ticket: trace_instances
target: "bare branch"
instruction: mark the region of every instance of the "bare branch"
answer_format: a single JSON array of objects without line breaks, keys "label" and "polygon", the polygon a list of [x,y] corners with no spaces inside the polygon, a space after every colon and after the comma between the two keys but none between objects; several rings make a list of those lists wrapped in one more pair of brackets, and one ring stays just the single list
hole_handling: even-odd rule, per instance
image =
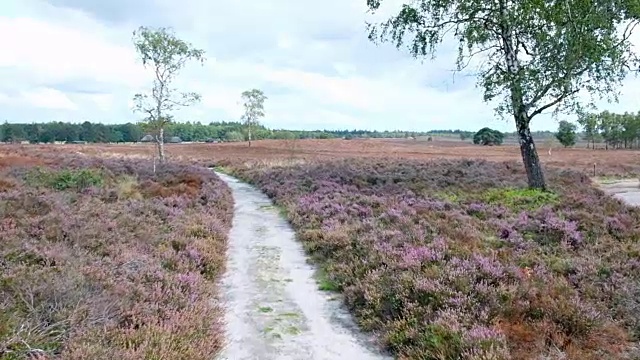
[{"label": "bare branch", "polygon": [[542,106],[529,115],[529,119],[531,119],[536,116],[538,115],[547,109],[559,104],[567,98],[578,93],[580,89],[576,89],[565,93],[549,103],[545,104],[547,105]]},{"label": "bare branch", "polygon": [[[581,76],[590,69],[591,65],[590,63],[589,65],[576,72],[572,74],[566,72],[564,77],[557,77],[552,80],[541,88],[534,96],[532,100],[528,102],[525,106],[527,110],[534,106],[538,102],[544,98],[549,92],[555,86],[564,82],[567,82],[569,78],[576,78]],[[534,115],[529,116],[533,117]]]}]

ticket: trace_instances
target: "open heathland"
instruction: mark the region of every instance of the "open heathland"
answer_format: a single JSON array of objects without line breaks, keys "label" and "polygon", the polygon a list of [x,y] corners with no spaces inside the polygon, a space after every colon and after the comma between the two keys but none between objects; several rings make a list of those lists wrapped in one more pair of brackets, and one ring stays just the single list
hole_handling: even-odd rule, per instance
[{"label": "open heathland", "polygon": [[402,359],[536,359],[544,358],[605,359],[638,358],[636,345],[640,335],[640,210],[628,207],[595,188],[588,176],[581,173],[546,167],[551,191],[543,192],[526,189],[526,178],[521,164],[514,162],[491,162],[479,160],[442,160],[429,162],[406,159],[344,159],[288,166],[248,167],[242,162],[228,164],[227,170],[259,187],[283,208],[308,253],[319,266],[323,288],[341,291],[347,304],[363,329],[377,332],[384,346]]},{"label": "open heathland", "polygon": [[[488,146],[473,145],[467,142],[435,137],[433,141],[402,139],[358,139],[346,140],[338,139],[316,140],[264,140],[252,142],[251,148],[245,143],[206,144],[202,143],[167,144],[166,149],[168,158],[192,163],[198,162],[204,165],[220,164],[222,160],[235,163],[242,162],[254,165],[276,165],[342,158],[382,158],[428,160],[435,159],[482,159],[496,161],[521,161],[520,148],[514,145]],[[550,147],[543,143],[537,144],[541,162],[546,166],[581,171],[593,176],[595,171],[595,176],[640,176],[640,150],[594,150],[583,148],[562,148],[555,145]],[[151,158],[155,151],[153,144],[94,144],[88,145],[31,145],[24,148],[38,148],[42,151],[55,151],[78,152],[91,155],[108,156],[123,156]]]},{"label": "open heathland", "polygon": [[[356,139],[338,140],[256,141],[250,148],[243,144],[172,144],[166,147],[170,161],[216,166],[258,186],[283,208],[311,259],[319,266],[320,288],[340,291],[361,327],[378,335],[383,346],[402,359],[530,359],[553,358],[582,359],[640,359],[636,345],[640,336],[640,260],[640,210],[628,207],[597,189],[589,177],[637,177],[640,173],[638,151],[539,148],[549,183],[549,192],[529,191],[517,146],[482,147],[449,140],[422,141],[418,140]],[[81,154],[105,158],[104,163],[123,161],[151,165],[153,145],[126,144],[122,145],[72,145],[10,146],[10,154],[0,157],[0,166],[48,166],[53,158]],[[28,157],[33,151],[60,155]]]},{"label": "open heathland", "polygon": [[104,159],[53,151],[37,153],[26,148],[18,149],[3,146],[0,161],[0,359],[209,359],[223,346],[222,313],[211,301],[216,292],[215,282],[224,268],[224,251],[232,216],[233,202],[229,188],[208,169],[177,164],[159,165],[154,175],[151,161],[130,159]]}]

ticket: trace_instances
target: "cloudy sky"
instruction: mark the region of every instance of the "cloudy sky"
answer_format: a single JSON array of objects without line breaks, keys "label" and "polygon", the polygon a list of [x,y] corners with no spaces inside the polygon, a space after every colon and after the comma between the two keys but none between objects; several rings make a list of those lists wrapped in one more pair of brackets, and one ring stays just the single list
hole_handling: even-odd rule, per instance
[{"label": "cloudy sky", "polygon": [[[493,114],[492,105],[483,104],[481,91],[475,88],[475,78],[451,72],[455,55],[450,47],[444,46],[437,60],[421,63],[389,46],[376,46],[367,40],[365,28],[366,0],[335,0],[313,1],[287,0],[46,0],[1,0],[0,8],[0,122],[86,121],[121,123],[140,119],[130,108],[132,95],[149,87],[150,80],[136,57],[131,40],[132,31],[140,25],[173,27],[180,37],[205,50],[207,59],[204,66],[193,64],[184,69],[177,85],[185,90],[201,92],[203,99],[201,103],[177,114],[176,119],[206,122],[238,119],[241,111],[239,100],[241,91],[254,87],[263,89],[268,97],[264,122],[268,127],[306,129],[326,128],[339,129],[350,128],[420,130],[455,128],[473,130],[486,125],[511,132],[514,127],[511,121],[500,120]],[[602,104],[600,108],[615,111],[640,111],[640,79],[628,79],[619,104]],[[541,130],[557,128],[555,120],[547,116],[535,119],[532,128]]]}]

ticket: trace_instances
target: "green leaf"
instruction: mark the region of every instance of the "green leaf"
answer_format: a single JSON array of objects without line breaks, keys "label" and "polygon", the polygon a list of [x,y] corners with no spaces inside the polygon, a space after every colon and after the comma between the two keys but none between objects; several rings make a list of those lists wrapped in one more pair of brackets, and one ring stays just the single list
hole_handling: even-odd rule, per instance
[{"label": "green leaf", "polygon": [[142,26],[133,32],[133,43],[144,67],[152,70],[154,75],[151,91],[146,94],[136,94],[133,98],[134,105],[133,110],[145,115],[143,122],[148,130],[155,131],[162,129],[173,120],[172,111],[177,108],[190,105],[201,100],[200,94],[189,92],[179,92],[170,85],[188,61],[196,61],[203,64],[205,60],[204,50],[195,48],[192,44],[178,38],[172,29],[163,27],[155,29]]},{"label": "green leaf", "polygon": [[[616,100],[620,83],[630,70],[637,69],[637,56],[632,50],[629,37],[640,18],[640,6],[638,0],[525,0],[515,1],[501,0],[491,1],[469,0],[417,0],[406,3],[396,15],[381,23],[368,25],[370,40],[377,42],[391,42],[400,48],[404,47],[415,57],[435,57],[446,34],[452,36],[460,43],[456,69],[463,72],[472,61],[479,63],[478,84],[484,90],[484,101],[500,101],[496,109],[501,114],[514,113],[513,92],[520,96],[530,119],[546,110],[562,111],[578,109],[581,105],[577,94],[582,91],[598,97]],[[509,41],[514,49],[518,65],[517,71],[508,71],[506,59]],[[385,0],[366,0],[370,12],[376,12]]]}]

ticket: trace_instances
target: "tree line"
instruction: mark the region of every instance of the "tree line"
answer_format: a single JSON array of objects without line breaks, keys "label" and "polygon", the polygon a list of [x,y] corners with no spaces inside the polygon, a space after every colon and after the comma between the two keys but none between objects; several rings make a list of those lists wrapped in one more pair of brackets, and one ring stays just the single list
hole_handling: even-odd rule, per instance
[{"label": "tree line", "polygon": [[635,114],[627,112],[622,114],[618,114],[607,111],[597,113],[586,113],[579,116],[578,121],[584,132],[583,139],[589,142],[594,150],[596,143],[604,143],[606,149],[610,148],[617,149],[623,148],[625,149],[640,148],[640,112]]},{"label": "tree line", "polygon": [[[146,135],[150,133],[143,124],[132,123],[118,124],[103,124],[86,121],[82,123],[59,122],[39,123],[10,123],[6,122],[0,125],[0,142],[16,142],[27,141],[31,143],[74,142],[101,143],[138,142]],[[248,141],[247,125],[241,122],[213,122],[205,125],[199,122],[171,122],[164,126],[164,141],[176,136],[187,142],[219,141],[224,142]],[[253,124],[252,129],[252,140],[277,139],[309,139],[354,138],[405,138],[421,136],[426,136],[427,132],[352,130],[295,130],[271,129],[259,124]]]}]

